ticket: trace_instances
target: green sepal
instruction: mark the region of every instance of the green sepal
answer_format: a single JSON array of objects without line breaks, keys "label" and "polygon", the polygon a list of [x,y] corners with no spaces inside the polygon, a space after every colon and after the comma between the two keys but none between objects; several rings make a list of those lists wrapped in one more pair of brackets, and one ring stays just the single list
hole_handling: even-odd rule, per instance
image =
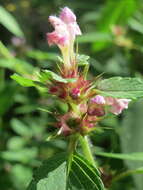
[{"label": "green sepal", "polygon": [[39,76],[39,80],[44,83],[55,81],[63,83],[71,83],[76,81],[78,79],[74,78],[64,78],[59,75],[58,75],[55,73],[51,71],[47,70],[43,70],[40,74]]},{"label": "green sepal", "polygon": [[77,54],[76,59],[77,62],[79,66],[82,66],[89,65],[89,62],[88,61],[90,57],[86,55],[81,54]]}]

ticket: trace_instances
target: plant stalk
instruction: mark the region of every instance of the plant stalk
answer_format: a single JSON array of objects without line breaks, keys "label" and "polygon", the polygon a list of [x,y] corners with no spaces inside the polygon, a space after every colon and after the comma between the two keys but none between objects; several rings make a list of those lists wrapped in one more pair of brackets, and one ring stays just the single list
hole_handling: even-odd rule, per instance
[{"label": "plant stalk", "polygon": [[89,140],[88,142],[88,137],[86,136],[80,136],[80,141],[83,153],[87,160],[93,165],[95,165],[95,161],[92,154],[90,147]]},{"label": "plant stalk", "polygon": [[79,134],[77,134],[70,136],[70,137],[68,149],[68,175],[69,173],[69,172],[71,168],[72,161],[74,152],[75,152],[77,143],[79,136]]},{"label": "plant stalk", "polygon": [[126,171],[122,173],[119,174],[112,179],[112,184],[124,178],[134,174],[142,174],[143,172],[143,167],[142,167],[135,169]]}]

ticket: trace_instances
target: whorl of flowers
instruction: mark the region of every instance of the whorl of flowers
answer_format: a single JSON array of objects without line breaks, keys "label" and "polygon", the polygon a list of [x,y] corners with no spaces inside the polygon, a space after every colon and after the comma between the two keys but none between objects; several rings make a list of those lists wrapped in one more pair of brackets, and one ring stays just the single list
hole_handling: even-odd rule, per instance
[{"label": "whorl of flowers", "polygon": [[120,99],[109,97],[105,97],[101,96],[95,88],[93,81],[86,79],[85,72],[78,68],[79,63],[78,62],[78,57],[77,53],[75,53],[74,49],[74,45],[75,39],[77,35],[81,35],[81,31],[77,23],[75,14],[67,7],[66,7],[61,10],[59,17],[55,16],[50,16],[49,21],[54,28],[54,31],[50,33],[47,33],[47,40],[49,45],[56,45],[61,49],[63,63],[59,66],[60,68],[59,70],[60,76],[66,79],[71,79],[73,80],[66,83],[57,81],[53,81],[49,88],[50,93],[56,96],[60,99],[68,104],[69,108],[68,112],[63,115],[59,115],[57,118],[57,122],[55,125],[55,127],[59,128],[59,134],[69,135],[78,132],[83,135],[93,130],[101,119],[110,112],[116,115],[120,114],[123,110],[128,108],[128,104],[130,101],[130,99]]}]

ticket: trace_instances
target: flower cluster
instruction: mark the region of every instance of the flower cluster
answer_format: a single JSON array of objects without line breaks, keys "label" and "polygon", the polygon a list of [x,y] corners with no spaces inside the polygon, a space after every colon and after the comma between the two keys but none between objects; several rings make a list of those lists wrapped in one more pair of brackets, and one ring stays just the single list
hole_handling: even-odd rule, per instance
[{"label": "flower cluster", "polygon": [[83,72],[79,69],[77,55],[74,50],[74,43],[76,35],[81,35],[80,29],[77,23],[75,14],[67,7],[66,7],[61,10],[59,17],[55,16],[50,16],[49,21],[54,28],[53,32],[47,34],[47,38],[49,45],[53,45],[53,44],[57,45],[60,49],[62,54],[62,62],[60,65],[59,73],[62,78],[69,79],[68,83],[60,82],[55,80],[49,86],[49,92],[68,104],[69,108],[68,112],[63,115],[58,115],[57,119],[57,123],[54,125],[59,129],[59,133],[66,135],[72,134],[78,132],[82,134],[85,134],[94,129],[98,121],[100,121],[106,114],[110,112],[116,115],[120,114],[123,110],[128,108],[128,103],[132,100],[128,99],[119,99],[111,97],[105,97],[98,94],[96,90],[94,85],[94,81],[87,80]]}]

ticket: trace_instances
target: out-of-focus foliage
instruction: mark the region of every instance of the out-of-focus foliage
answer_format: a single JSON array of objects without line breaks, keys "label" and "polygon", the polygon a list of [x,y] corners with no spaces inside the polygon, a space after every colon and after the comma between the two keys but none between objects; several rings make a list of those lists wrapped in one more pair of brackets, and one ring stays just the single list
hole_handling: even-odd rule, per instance
[{"label": "out-of-focus foliage", "polygon": [[[27,77],[33,79],[33,74],[42,69],[50,69],[55,71],[55,62],[58,62],[57,56],[59,52],[56,47],[49,48],[46,41],[46,32],[51,31],[47,18],[51,14],[56,12],[61,7],[68,6],[76,12],[78,22],[84,34],[78,38],[77,42],[80,53],[90,55],[90,78],[102,73],[102,77],[120,76],[127,77],[140,77],[142,80],[143,72],[143,5],[142,0],[92,0],[88,1],[78,0],[73,0],[69,1],[63,0],[30,0],[16,0],[14,1],[6,0],[1,2],[0,7],[0,29],[1,33],[0,54],[0,162],[0,189],[5,190],[25,190],[32,178],[33,169],[37,168],[42,161],[67,148],[67,143],[62,138],[50,141],[46,140],[51,138],[50,133],[55,130],[50,126],[53,122],[50,114],[51,106],[51,102],[55,103],[54,110],[58,109],[62,113],[66,113],[66,105],[53,99],[46,94],[45,90],[41,87],[33,88],[34,87],[26,88],[20,86],[9,77],[15,72],[23,77]],[[142,126],[143,124],[143,99],[138,102],[132,102],[129,109],[125,111],[118,119],[114,116],[105,119],[91,136],[93,147],[93,151],[97,157],[97,161],[101,169],[103,180],[107,187],[112,190],[119,190],[123,189],[130,190],[143,190],[143,180],[142,159],[138,159],[140,154],[135,154],[134,159],[131,153],[138,152],[143,152],[142,138],[143,134]],[[106,154],[103,152],[118,153],[124,153],[123,155],[117,154]],[[41,110],[47,109],[47,113]]]}]

